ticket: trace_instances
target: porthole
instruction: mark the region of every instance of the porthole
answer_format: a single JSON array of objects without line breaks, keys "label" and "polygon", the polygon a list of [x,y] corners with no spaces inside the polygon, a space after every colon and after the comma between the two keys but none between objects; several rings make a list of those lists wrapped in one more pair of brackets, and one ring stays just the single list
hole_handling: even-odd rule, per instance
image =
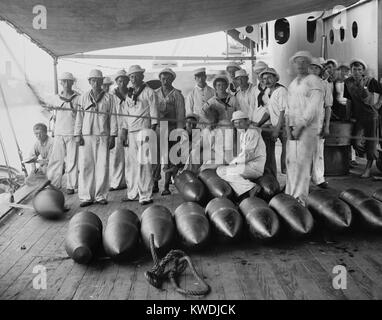
[{"label": "porthole", "polygon": [[330,44],[332,44],[333,46],[334,40],[334,34],[333,30],[330,30],[329,34],[329,38]]},{"label": "porthole", "polygon": [[309,21],[315,17],[311,16],[309,16],[307,22],[307,41],[311,43],[314,43],[316,40],[316,34],[317,24],[317,20]]},{"label": "porthole", "polygon": [[281,19],[276,20],[274,30],[274,35],[275,39],[278,44],[284,44],[289,40],[290,34],[290,25],[287,19],[283,18]]},{"label": "porthole", "polygon": [[356,21],[354,21],[352,25],[352,34],[353,38],[356,38],[358,34],[358,25]]},{"label": "porthole", "polygon": [[340,27],[340,38],[341,42],[343,42],[345,38],[345,29],[342,27]]},{"label": "porthole", "polygon": [[253,32],[254,29],[253,26],[246,26],[245,30],[247,34],[248,33],[249,34]]}]

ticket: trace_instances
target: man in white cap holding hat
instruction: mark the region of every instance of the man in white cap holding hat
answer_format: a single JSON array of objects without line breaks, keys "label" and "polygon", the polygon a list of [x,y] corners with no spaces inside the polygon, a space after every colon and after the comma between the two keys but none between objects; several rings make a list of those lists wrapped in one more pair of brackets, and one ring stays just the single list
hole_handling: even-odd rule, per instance
[{"label": "man in white cap holding hat", "polygon": [[[127,158],[127,151],[126,146],[123,145],[121,139],[117,139],[115,146],[110,152],[110,191],[125,189],[126,188],[125,173],[125,158]],[[127,86],[129,82],[129,79],[125,70],[123,69],[117,72],[115,76],[115,81],[117,86],[112,93],[114,97],[116,107],[118,123],[118,128],[121,128],[125,117],[121,115],[124,114],[125,100],[129,90]]]},{"label": "man in white cap holding hat", "polygon": [[236,62],[231,61],[226,67],[226,70],[230,78],[229,80],[230,80],[228,91],[230,94],[235,95],[237,91],[237,89],[239,85],[235,79],[235,72],[241,69],[241,66]]},{"label": "man in white cap holding hat", "polygon": [[194,88],[189,94],[186,99],[185,103],[186,109],[186,114],[193,113],[197,114],[200,118],[202,115],[202,108],[207,101],[214,96],[215,92],[214,89],[207,85],[206,78],[207,80],[206,69],[204,68],[199,68],[194,71],[194,77],[196,82],[196,86]]},{"label": "man in white cap holding hat", "polygon": [[319,58],[312,58],[312,60],[309,69],[309,73],[318,77],[321,81],[323,87],[324,93],[323,101],[321,103],[319,119],[319,125],[318,132],[319,138],[317,142],[317,145],[314,151],[312,173],[312,180],[314,184],[321,188],[328,188],[328,183],[329,182],[325,181],[324,174],[325,169],[324,162],[324,147],[325,137],[329,135],[329,130],[331,114],[331,108],[333,104],[333,95],[332,88],[328,81],[322,79],[324,71],[324,60]]},{"label": "man in white cap holding hat", "polygon": [[[371,175],[371,170],[374,160],[377,159],[377,142],[376,138],[378,137],[378,113],[382,103],[382,85],[375,79],[365,75],[367,65],[362,59],[354,59],[350,62],[351,76],[345,80],[344,96],[351,104],[352,118],[356,120],[354,134],[359,139],[354,139],[353,146],[359,156],[366,154],[367,162],[365,170],[361,176],[363,178],[369,178]],[[379,97],[378,102],[374,103],[374,93],[378,93]],[[376,140],[366,140],[363,145],[362,137],[374,139]]]},{"label": "man in white cap holding hat", "polygon": [[279,138],[282,144],[281,160],[280,158],[281,168],[281,172],[285,174],[286,172],[286,140],[284,115],[287,105],[288,93],[286,88],[282,85],[278,83],[279,79],[279,75],[274,68],[266,68],[258,75],[268,88],[265,94],[266,100],[266,115],[270,120],[271,124],[267,128],[267,135],[271,138],[265,139],[263,138],[266,145],[267,156],[264,171],[264,175],[269,174],[273,176],[277,179],[277,168],[275,154],[275,143]]},{"label": "man in white cap holding hat", "polygon": [[47,177],[55,187],[62,188],[62,180],[64,165],[65,163],[66,184],[67,194],[73,194],[78,185],[78,146],[75,140],[74,133],[75,122],[78,108],[80,95],[72,89],[75,79],[72,73],[68,72],[63,72],[59,78],[62,89],[61,93],[55,98],[53,105],[56,108],[53,112],[54,128],[53,132],[54,140],[53,146],[47,170]]},{"label": "man in white cap holding hat", "polygon": [[110,89],[110,86],[115,82],[109,77],[104,77],[102,86],[102,90],[106,92],[107,93],[109,93]]},{"label": "man in white cap holding hat", "polygon": [[106,205],[109,186],[109,150],[114,148],[115,144],[115,138],[118,134],[118,129],[114,97],[102,90],[103,76],[100,70],[95,69],[90,71],[88,79],[90,85],[92,89],[81,96],[80,103],[80,108],[77,113],[74,132],[77,142],[80,146],[79,163],[79,185],[78,192],[80,200],[80,207],[90,206],[94,201],[99,204]]},{"label": "man in white cap holding hat", "polygon": [[296,72],[297,76],[291,83],[288,88],[288,103],[285,114],[287,137],[288,137],[286,162],[287,166],[287,179],[285,193],[291,195],[300,201],[304,206],[308,195],[310,182],[314,151],[317,145],[320,115],[320,111],[322,107],[322,102],[324,98],[324,90],[321,81],[317,76],[309,75],[308,69],[312,60],[311,54],[306,51],[299,51],[289,59]]},{"label": "man in white cap holding hat", "polygon": [[[171,149],[171,148],[176,142],[168,139],[171,132],[175,129],[182,129],[185,124],[185,103],[184,98],[180,90],[174,88],[172,84],[176,77],[176,73],[170,68],[164,68],[159,74],[159,78],[161,82],[161,87],[156,90],[158,101],[158,110],[160,121],[160,130],[157,130],[157,135],[162,139],[166,138],[167,141],[160,142],[158,138],[158,146],[157,150],[158,154],[158,163],[154,167],[154,184],[153,193],[158,192],[159,188],[158,184],[161,177],[161,163],[164,158],[168,158],[161,152],[166,152],[165,150],[161,150],[159,146],[164,146],[164,143],[168,143],[168,155]],[[167,160],[163,167],[165,171],[165,178],[164,189],[161,195],[167,195],[171,194],[169,187],[171,179],[171,172],[166,172],[171,166],[171,159],[167,159]],[[173,119],[171,120],[164,120],[166,119]]]},{"label": "man in white cap holding hat", "polygon": [[231,121],[233,112],[240,110],[240,107],[236,97],[229,93],[227,93],[229,82],[227,76],[220,74],[215,77],[213,81],[213,86],[216,92],[214,96],[208,100],[208,101],[203,107],[203,118],[205,118],[205,113],[207,109],[211,107],[216,109],[219,113],[219,121],[224,120]]},{"label": "man in white cap holding hat", "polygon": [[[125,108],[126,117],[123,125],[122,136],[123,142],[128,144],[128,150],[127,173],[126,179],[127,187],[127,197],[123,198],[122,201],[134,201],[139,200],[141,205],[146,205],[152,203],[153,178],[151,156],[152,150],[148,142],[150,154],[144,154],[144,145],[146,146],[146,140],[151,130],[156,131],[158,120],[158,103],[157,96],[154,91],[143,82],[145,70],[138,65],[131,65],[127,73],[133,89],[126,97]],[[151,143],[157,143],[156,140]]]},{"label": "man in white cap holding hat", "polygon": [[266,159],[266,155],[265,145],[258,128],[250,128],[250,120],[247,114],[242,111],[233,112],[232,121],[240,136],[240,154],[232,160],[229,165],[225,165],[217,167],[217,175],[230,184],[237,196],[239,201],[243,200],[246,196],[256,196],[261,189],[260,186],[250,180],[256,179],[262,176]]}]

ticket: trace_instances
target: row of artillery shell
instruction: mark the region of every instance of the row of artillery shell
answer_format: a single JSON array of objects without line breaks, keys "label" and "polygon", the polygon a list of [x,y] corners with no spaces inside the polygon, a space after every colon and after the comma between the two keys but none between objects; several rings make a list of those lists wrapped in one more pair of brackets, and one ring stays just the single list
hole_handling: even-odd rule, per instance
[{"label": "row of artillery shell", "polygon": [[279,194],[272,198],[268,206],[266,202],[258,198],[247,198],[240,203],[241,215],[236,206],[228,198],[216,198],[210,201],[205,209],[195,202],[187,202],[182,204],[175,210],[174,217],[166,207],[155,205],[148,208],[143,212],[141,220],[131,211],[122,209],[111,214],[102,237],[102,222],[96,215],[90,212],[80,212],[73,217],[70,222],[65,244],[66,250],[69,256],[79,263],[85,263],[89,262],[102,242],[108,256],[116,260],[121,260],[126,258],[134,252],[141,236],[146,247],[150,248],[150,237],[154,234],[154,244],[157,249],[168,249],[175,238],[177,230],[183,244],[190,248],[199,248],[206,244],[210,236],[210,224],[219,239],[225,241],[233,241],[241,235],[245,221],[252,237],[261,240],[268,240],[276,237],[281,228],[281,224],[285,224],[291,235],[298,236],[308,235],[312,230],[314,222],[313,216],[324,221],[329,228],[336,230],[344,230],[351,225],[353,216],[359,217],[368,227],[377,228],[382,228],[382,203],[377,200],[382,193],[380,189],[373,195],[374,199],[369,197],[359,190],[349,189],[341,193],[339,197],[327,190],[321,190],[313,191],[309,196],[307,203],[309,210],[303,206],[294,198],[285,194]]}]

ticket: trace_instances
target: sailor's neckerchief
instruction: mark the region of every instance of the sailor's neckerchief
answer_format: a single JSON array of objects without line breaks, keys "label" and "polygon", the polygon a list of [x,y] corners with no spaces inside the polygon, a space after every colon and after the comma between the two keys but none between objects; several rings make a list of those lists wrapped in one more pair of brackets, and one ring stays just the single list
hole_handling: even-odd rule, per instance
[{"label": "sailor's neckerchief", "polygon": [[142,92],[146,87],[146,83],[143,83],[139,89],[135,93],[135,89],[132,90],[128,92],[128,94],[129,98],[130,98],[134,101],[134,105],[136,105],[136,103],[138,99],[138,98]]},{"label": "sailor's neckerchief", "polygon": [[59,95],[59,99],[63,101],[60,107],[61,109],[64,105],[64,104],[69,102],[70,107],[72,111],[73,115],[75,115],[76,111],[76,110],[73,105],[73,99],[79,95],[80,94],[74,91],[72,95],[68,98],[64,97],[60,93]]},{"label": "sailor's neckerchief", "polygon": [[90,109],[92,107],[97,107],[97,104],[101,101],[105,94],[105,92],[103,91],[101,91],[96,100],[96,98],[94,97],[92,89],[89,93],[89,98],[92,103],[87,107],[84,109],[86,110]]},{"label": "sailor's neckerchief", "polygon": [[[114,92],[114,93],[120,100],[119,104],[122,104],[126,99],[120,92],[117,87],[116,89],[115,87]],[[126,91],[129,92],[129,91],[130,90]]]},{"label": "sailor's neckerchief", "polygon": [[226,111],[228,108],[232,108],[231,104],[230,106],[229,103],[231,96],[229,93],[226,98],[224,100],[218,97],[217,95],[215,96],[217,101],[224,105],[226,107]]},{"label": "sailor's neckerchief", "polygon": [[258,106],[258,108],[263,106],[265,105],[262,98],[263,98],[264,95],[267,88],[266,86],[264,89],[262,88],[260,83],[259,82],[258,88],[260,92],[257,98]]}]

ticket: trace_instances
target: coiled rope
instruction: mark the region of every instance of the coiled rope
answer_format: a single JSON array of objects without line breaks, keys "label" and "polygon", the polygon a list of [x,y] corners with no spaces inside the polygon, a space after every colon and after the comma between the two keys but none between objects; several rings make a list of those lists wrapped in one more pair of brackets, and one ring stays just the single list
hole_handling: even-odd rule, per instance
[{"label": "coiled rope", "polygon": [[[186,255],[186,253],[181,250],[170,250],[165,257],[160,260],[157,255],[154,242],[154,235],[150,234],[150,249],[154,264],[151,270],[145,272],[145,276],[148,282],[153,286],[159,289],[161,289],[163,282],[167,279],[169,279],[176,291],[184,295],[197,296],[206,296],[210,291],[210,286],[206,283],[202,277],[200,277],[195,268],[190,257]],[[201,289],[187,290],[180,287],[177,280],[186,269],[188,265],[193,275],[197,280],[201,287]],[[173,263],[172,268],[166,270],[166,268],[169,264]]]}]

